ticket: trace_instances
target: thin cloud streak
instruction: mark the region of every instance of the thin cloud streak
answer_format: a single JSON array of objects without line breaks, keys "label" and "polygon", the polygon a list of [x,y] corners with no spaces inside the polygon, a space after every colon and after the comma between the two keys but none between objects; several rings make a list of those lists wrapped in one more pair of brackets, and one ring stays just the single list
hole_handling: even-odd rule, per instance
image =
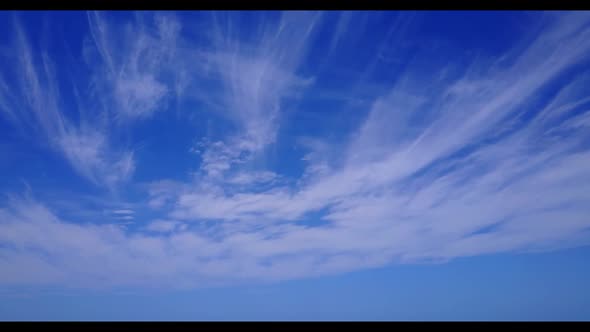
[{"label": "thin cloud streak", "polygon": [[42,141],[47,141],[49,146],[59,151],[78,173],[97,184],[112,188],[118,183],[129,178],[135,169],[135,164],[132,151],[122,149],[118,150],[109,146],[107,128],[90,126],[87,122],[76,122],[67,117],[61,109],[63,105],[60,96],[60,85],[55,74],[54,65],[46,52],[41,50],[39,58],[35,57],[24,30],[16,20],[14,24],[15,38],[14,50],[18,60],[10,58],[9,62],[15,61],[12,73],[2,72],[1,81],[5,82],[11,74],[17,78],[16,85],[9,91],[3,90],[1,97],[4,110],[10,114],[14,124],[20,128],[25,134],[37,137]]}]

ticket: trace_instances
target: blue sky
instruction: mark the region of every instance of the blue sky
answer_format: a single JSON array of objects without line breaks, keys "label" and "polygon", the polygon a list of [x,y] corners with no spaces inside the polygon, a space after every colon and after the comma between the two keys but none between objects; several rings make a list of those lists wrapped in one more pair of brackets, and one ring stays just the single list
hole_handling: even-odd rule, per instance
[{"label": "blue sky", "polygon": [[586,12],[301,12],[54,12],[0,12],[0,198],[0,319],[572,319],[590,318],[587,262],[590,222],[590,15]]}]

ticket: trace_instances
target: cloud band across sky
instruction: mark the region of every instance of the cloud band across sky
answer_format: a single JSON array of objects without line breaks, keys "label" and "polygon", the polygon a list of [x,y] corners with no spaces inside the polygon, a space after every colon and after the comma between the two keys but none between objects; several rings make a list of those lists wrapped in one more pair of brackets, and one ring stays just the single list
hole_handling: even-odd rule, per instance
[{"label": "cloud band across sky", "polygon": [[[64,183],[72,205],[87,209],[75,188],[91,185],[83,194],[110,203],[80,219],[66,215],[55,201],[38,199],[36,193],[55,190],[29,181],[30,193],[3,191],[6,197],[0,210],[0,283],[25,285],[134,286],[191,287],[309,277],[402,263],[443,262],[453,258],[505,252],[542,251],[589,244],[590,234],[590,16],[587,12],[510,13],[527,22],[527,30],[515,24],[513,37],[492,50],[444,43],[419,28],[440,13],[319,12],[213,13],[186,14],[134,13],[128,16],[105,13],[84,14],[79,63],[85,75],[71,78],[57,55],[32,42],[27,25],[14,13],[6,46],[16,50],[0,69],[0,104],[3,126],[19,133],[22,144],[38,144],[67,162],[69,183]],[[161,158],[156,164],[142,161],[143,149],[162,156],[172,144],[181,146],[192,166],[183,169],[181,160]],[[182,141],[180,130],[162,133],[156,123],[194,123],[191,139]],[[164,141],[158,147],[141,143],[151,136]],[[152,176],[158,168],[171,176]],[[15,167],[10,174],[26,179]]]}]

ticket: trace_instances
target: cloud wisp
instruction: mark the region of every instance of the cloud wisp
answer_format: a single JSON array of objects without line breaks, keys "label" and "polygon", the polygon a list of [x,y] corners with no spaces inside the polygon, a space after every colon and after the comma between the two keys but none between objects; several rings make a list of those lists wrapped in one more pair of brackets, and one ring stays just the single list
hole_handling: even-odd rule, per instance
[{"label": "cloud wisp", "polygon": [[[5,61],[12,65],[3,67],[0,78],[0,84],[3,88],[0,96],[2,108],[9,115],[9,119],[27,135],[46,143],[52,148],[60,152],[78,173],[96,184],[112,188],[117,184],[128,179],[134,171],[135,165],[133,150],[113,148],[109,141],[109,128],[93,120],[101,118],[99,114],[90,119],[82,118],[78,121],[63,111],[64,106],[62,86],[56,74],[55,64],[45,50],[38,50],[31,45],[23,28],[16,19],[14,25],[14,53]],[[8,81],[12,78],[14,83],[9,86]]]},{"label": "cloud wisp", "polygon": [[182,94],[182,76],[186,69],[178,50],[179,36],[182,26],[174,16],[157,13],[150,15],[138,12],[133,22],[112,22],[101,12],[91,12],[87,14],[90,33],[89,41],[84,49],[87,60],[95,69],[96,93],[102,97],[101,102],[115,111],[113,115],[118,121],[130,121],[148,118],[159,109],[163,109],[176,96]]},{"label": "cloud wisp", "polygon": [[[212,104],[219,105],[220,111],[233,122],[236,131],[224,141],[202,141],[198,150],[202,156],[201,170],[207,178],[218,180],[235,166],[248,162],[255,158],[270,145],[275,143],[284,104],[293,100],[301,89],[310,84],[310,79],[299,76],[298,71],[313,40],[322,13],[314,12],[274,13],[277,17],[261,19],[255,27],[251,28],[253,37],[249,38],[241,38],[239,28],[232,25],[233,16],[228,16],[224,13],[212,13],[211,45],[200,55],[205,64],[205,73],[219,87],[220,93],[214,97],[208,96]],[[251,15],[261,15],[259,12]]]}]

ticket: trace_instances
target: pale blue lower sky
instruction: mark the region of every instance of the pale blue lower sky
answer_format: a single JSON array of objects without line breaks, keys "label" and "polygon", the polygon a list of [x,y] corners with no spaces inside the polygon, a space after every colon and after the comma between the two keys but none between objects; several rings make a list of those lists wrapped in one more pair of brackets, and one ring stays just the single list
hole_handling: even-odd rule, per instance
[{"label": "pale blue lower sky", "polygon": [[358,272],[332,277],[290,281],[269,285],[207,289],[180,292],[142,293],[141,295],[105,293],[49,293],[24,297],[2,295],[0,302],[0,320],[7,320],[588,320],[590,316],[590,269],[588,265],[590,246],[550,253],[514,255],[498,255],[459,259],[446,264],[432,265],[401,265],[389,268]]}]

